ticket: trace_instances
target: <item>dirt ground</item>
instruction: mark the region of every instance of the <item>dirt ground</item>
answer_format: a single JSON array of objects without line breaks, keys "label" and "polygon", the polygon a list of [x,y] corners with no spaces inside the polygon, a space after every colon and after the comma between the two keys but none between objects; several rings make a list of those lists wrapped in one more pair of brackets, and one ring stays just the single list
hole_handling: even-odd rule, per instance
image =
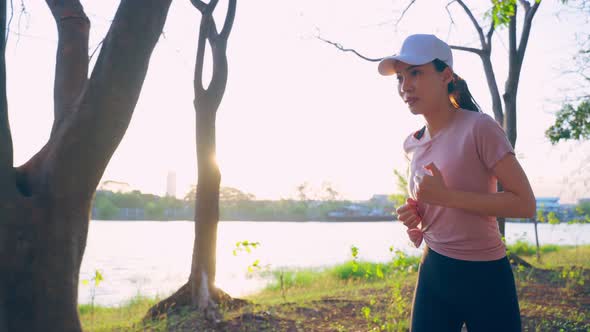
[{"label": "dirt ground", "polygon": [[[210,323],[198,315],[181,318],[176,323],[173,316],[169,316],[168,331],[315,331],[370,331],[392,317],[385,317],[392,308],[392,293],[383,289],[368,289],[354,295],[354,300],[345,295],[328,297],[302,304],[286,303],[270,306],[260,306],[249,304],[236,308],[226,310],[223,320],[217,323]],[[561,270],[546,270],[530,269],[515,271],[523,326],[523,331],[590,331],[590,278],[588,271],[580,268],[581,277],[566,279]],[[405,299],[412,299],[413,286],[406,285],[401,291],[401,296]],[[371,314],[369,319],[364,311],[366,307],[371,307]],[[377,324],[372,320],[378,317]]]}]

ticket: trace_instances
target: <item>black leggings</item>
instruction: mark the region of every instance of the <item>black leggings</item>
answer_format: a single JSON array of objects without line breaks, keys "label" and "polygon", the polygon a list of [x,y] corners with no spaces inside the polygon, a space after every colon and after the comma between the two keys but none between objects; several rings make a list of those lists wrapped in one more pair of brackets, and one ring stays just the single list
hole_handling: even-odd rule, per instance
[{"label": "black leggings", "polygon": [[496,332],[521,332],[521,324],[519,308],[513,274],[507,258],[492,261],[480,262],[458,260],[447,257],[426,248],[419,270],[418,280],[414,296],[410,331],[415,332],[455,332],[460,331],[464,321],[469,332],[491,331]]}]

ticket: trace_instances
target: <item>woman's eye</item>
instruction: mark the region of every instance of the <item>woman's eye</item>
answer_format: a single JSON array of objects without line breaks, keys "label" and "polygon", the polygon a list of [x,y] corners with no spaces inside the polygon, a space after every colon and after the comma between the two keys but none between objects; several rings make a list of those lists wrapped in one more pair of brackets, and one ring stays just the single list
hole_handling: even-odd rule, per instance
[{"label": "woman's eye", "polygon": [[418,70],[412,70],[411,73],[412,76],[416,76],[421,72]]}]

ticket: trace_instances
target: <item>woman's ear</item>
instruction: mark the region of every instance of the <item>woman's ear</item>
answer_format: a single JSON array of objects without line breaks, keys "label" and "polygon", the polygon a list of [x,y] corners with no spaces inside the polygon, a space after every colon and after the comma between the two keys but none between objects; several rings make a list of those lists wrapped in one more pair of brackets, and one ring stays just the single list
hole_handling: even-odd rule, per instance
[{"label": "woman's ear", "polygon": [[443,70],[442,75],[442,76],[444,83],[445,84],[449,84],[453,79],[453,74],[452,70],[448,67],[447,67]]}]

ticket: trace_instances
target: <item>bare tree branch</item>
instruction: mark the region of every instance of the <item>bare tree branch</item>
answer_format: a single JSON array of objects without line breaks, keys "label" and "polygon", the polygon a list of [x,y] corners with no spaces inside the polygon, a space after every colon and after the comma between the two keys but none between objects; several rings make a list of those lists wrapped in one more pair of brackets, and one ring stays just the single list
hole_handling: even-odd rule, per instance
[{"label": "bare tree branch", "polygon": [[408,5],[403,11],[399,18],[398,19],[395,23],[394,25],[397,29],[397,27],[401,21],[404,17],[406,13],[409,9],[415,2],[417,0],[411,0],[411,1]]},{"label": "bare tree branch", "polygon": [[217,47],[218,43],[218,39],[219,35],[214,18],[211,15],[212,19],[211,20],[211,24],[208,31],[208,37],[210,44],[211,47]]},{"label": "bare tree branch", "polygon": [[447,39],[449,39],[451,32],[452,29],[455,24],[455,22],[452,16],[452,14],[449,8],[449,7],[452,3],[456,1],[457,0],[453,0],[449,2],[446,4],[445,9],[450,20],[449,28],[447,34]]},{"label": "bare tree branch", "polygon": [[449,7],[452,3],[456,1],[457,0],[453,0],[451,1],[445,6],[445,10],[446,10],[450,20],[451,20],[451,25],[454,25],[455,23],[452,17],[452,15],[449,9]]},{"label": "bare tree branch", "polygon": [[226,88],[228,73],[228,66],[226,50],[226,46],[227,44],[225,40],[218,39],[215,43],[215,46],[211,48],[213,61],[212,79],[210,85],[207,89],[210,109],[216,111],[220,104]]},{"label": "bare tree branch", "polygon": [[194,80],[194,84],[195,96],[202,95],[204,92],[204,88],[202,78],[204,63],[205,48],[209,34],[209,29],[213,19],[210,14],[207,16],[203,15],[200,25],[199,34],[197,48],[195,69]]},{"label": "bare tree branch", "polygon": [[51,133],[55,133],[56,129],[68,115],[76,109],[76,104],[79,100],[80,95],[88,76],[88,46],[90,23],[79,0],[60,1],[52,0],[46,0],[47,3],[53,15],[57,25],[58,35],[58,44],[56,58],[56,64],[54,86],[54,121]]},{"label": "bare tree branch", "polygon": [[[229,0],[229,3],[222,31],[215,40],[209,40],[212,44],[213,70],[212,80],[209,88],[208,89],[211,93],[212,108],[216,110],[221,102],[226,88],[228,73],[227,50],[227,43],[235,17],[237,0]],[[213,22],[213,27],[215,27],[215,22]]]},{"label": "bare tree branch", "polygon": [[28,15],[25,4],[24,5],[24,0],[21,0],[21,8],[18,19],[18,25],[17,23],[18,28],[17,33],[17,39],[16,43],[18,46],[18,44],[20,40],[20,32],[21,20],[23,15]]},{"label": "bare tree branch", "polygon": [[[522,63],[524,58],[525,53],[532,26],[532,21],[541,2],[542,1],[536,2],[535,0],[535,4],[531,7],[530,5],[524,9],[526,10],[522,29],[521,36],[517,52],[517,56],[519,63]],[[528,2],[521,0],[521,2],[528,4]]]},{"label": "bare tree branch", "polygon": [[233,24],[235,16],[236,10],[237,1],[235,0],[229,0],[228,10],[227,13],[226,17],[220,36],[223,40],[227,41],[227,40],[232,29]]},{"label": "bare tree branch", "polygon": [[509,48],[508,53],[509,57],[508,68],[509,68],[504,90],[503,98],[505,109],[505,116],[503,126],[509,140],[514,148],[517,137],[517,132],[516,123],[517,119],[516,114],[516,103],[520,73],[520,71],[523,63],[518,61],[517,37],[517,17],[518,6],[517,4],[513,4],[514,15],[510,18],[508,26],[509,44]]},{"label": "bare tree branch", "polygon": [[91,61],[95,54],[100,48],[104,42],[104,39],[102,39],[96,46],[93,51],[90,55],[89,58],[89,62]]},{"label": "bare tree branch", "polygon": [[0,47],[0,186],[7,189],[11,182],[14,183],[13,179],[15,175],[13,171],[13,146],[8,116],[7,94],[6,77],[6,64],[5,60],[6,40],[6,27],[7,9],[6,0],[2,0],[0,3],[0,30],[3,36]]},{"label": "bare tree branch", "polygon": [[480,49],[468,47],[459,46],[455,45],[450,45],[450,48],[453,49],[470,52],[474,53],[480,56],[483,56],[485,53],[485,51]]},{"label": "bare tree branch", "polygon": [[502,101],[500,93],[498,87],[493,66],[491,60],[491,55],[492,54],[488,53],[481,57],[483,63],[484,71],[486,75],[487,84],[489,89],[492,102],[492,107],[495,119],[498,123],[503,124],[504,119],[504,115],[502,107]]},{"label": "bare tree branch", "polygon": [[203,14],[207,7],[207,4],[200,0],[191,0],[191,2],[193,5],[195,7]]},{"label": "bare tree branch", "polygon": [[[516,71],[518,56],[517,39],[516,35],[517,31],[517,10],[518,6],[514,5],[514,16],[510,19],[508,35],[509,35],[509,70],[507,83],[511,81],[510,77],[512,77],[516,74],[515,69]],[[506,91],[510,91],[509,87],[506,87]]]},{"label": "bare tree branch", "polygon": [[209,15],[211,15],[215,9],[218,2],[218,0],[211,0],[208,4],[200,0],[190,0],[194,7],[196,7],[204,16]]},{"label": "bare tree branch", "polygon": [[344,52],[351,52],[358,56],[359,57],[367,61],[376,62],[380,61],[383,59],[381,58],[370,58],[363,55],[353,49],[348,49],[343,47],[341,44],[330,41],[325,39],[318,35],[316,38],[322,41],[332,45],[338,49]]},{"label": "bare tree branch", "polygon": [[10,13],[10,17],[8,21],[5,36],[5,45],[7,45],[8,41],[10,26],[12,22],[14,14],[14,11],[13,0],[10,0],[10,7],[11,9]]},{"label": "bare tree branch", "polygon": [[[152,52],[161,34],[169,8],[171,0],[122,0],[106,37],[90,78],[85,88],[77,111],[71,115],[50,139],[47,170],[51,173],[49,187],[64,193],[81,187],[83,192],[94,192],[110,158],[120,142],[127,128],[139,96]],[[77,183],[85,178],[86,183]],[[70,174],[77,174],[74,180]]]},{"label": "bare tree branch", "polygon": [[207,9],[205,13],[205,15],[212,15],[218,3],[218,0],[210,0],[209,4],[207,5]]},{"label": "bare tree branch", "polygon": [[531,7],[529,1],[525,0],[519,0],[520,4],[524,7],[527,13],[530,8]]},{"label": "bare tree branch", "polygon": [[492,36],[495,30],[495,26],[493,22],[492,23],[488,32],[486,35],[487,44],[489,51],[491,51],[492,43],[491,38],[492,40]]},{"label": "bare tree branch", "polygon": [[[226,52],[227,42],[233,23],[235,17],[237,0],[230,0],[222,31],[218,35],[216,24],[211,12],[208,8],[201,20],[198,43],[194,78],[195,108],[200,104],[207,104],[207,109],[213,110],[217,110],[223,96],[227,82],[228,68]],[[202,80],[205,53],[204,51],[207,40],[211,48],[213,63],[212,78],[209,86],[205,89]],[[217,4],[212,1],[209,6]]]},{"label": "bare tree branch", "polygon": [[456,1],[464,10],[472,22],[479,36],[482,48],[482,49],[486,49],[488,45],[487,44],[481,27],[479,24],[471,11],[465,4],[462,0],[456,0]]}]

